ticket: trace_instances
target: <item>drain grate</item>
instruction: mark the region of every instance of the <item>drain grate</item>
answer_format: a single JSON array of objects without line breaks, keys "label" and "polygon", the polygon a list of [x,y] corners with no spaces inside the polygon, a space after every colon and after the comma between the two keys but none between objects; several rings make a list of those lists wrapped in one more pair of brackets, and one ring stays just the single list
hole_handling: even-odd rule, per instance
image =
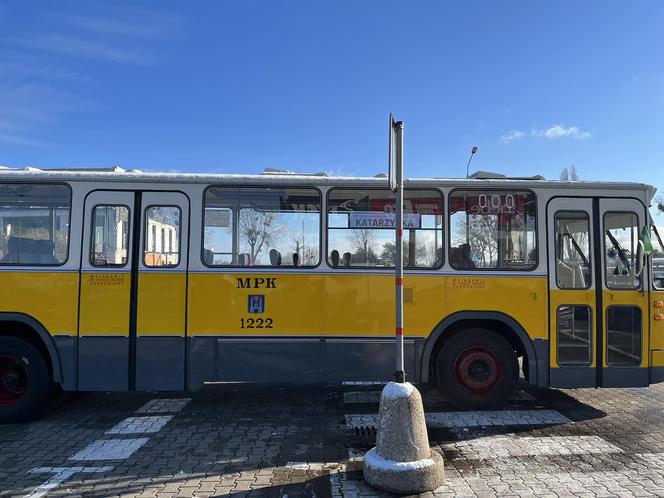
[{"label": "drain grate", "polygon": [[356,436],[373,437],[377,436],[377,430],[376,426],[354,426],[353,430]]}]

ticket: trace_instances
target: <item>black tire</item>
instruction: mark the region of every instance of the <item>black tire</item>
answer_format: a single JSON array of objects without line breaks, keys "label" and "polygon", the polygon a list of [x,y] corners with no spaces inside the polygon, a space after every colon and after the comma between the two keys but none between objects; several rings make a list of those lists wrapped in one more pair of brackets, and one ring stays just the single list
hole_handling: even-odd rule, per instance
[{"label": "black tire", "polygon": [[48,368],[45,360],[39,351],[29,343],[13,337],[0,337],[0,423],[28,421],[36,418],[41,415],[49,396],[50,388],[50,378]]},{"label": "black tire", "polygon": [[438,353],[436,360],[436,379],[438,388],[444,392],[455,406],[463,410],[483,410],[497,408],[506,402],[513,392],[519,377],[519,367],[516,354],[512,346],[501,336],[489,330],[477,328],[461,330],[449,339]]}]

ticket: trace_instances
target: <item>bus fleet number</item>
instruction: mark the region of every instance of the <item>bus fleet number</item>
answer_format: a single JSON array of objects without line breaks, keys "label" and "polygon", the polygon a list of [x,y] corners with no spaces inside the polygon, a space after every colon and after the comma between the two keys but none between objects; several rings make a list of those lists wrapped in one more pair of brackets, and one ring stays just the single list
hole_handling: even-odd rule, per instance
[{"label": "bus fleet number", "polygon": [[241,318],[241,329],[250,329],[254,328],[261,329],[266,328],[264,329],[269,329],[273,328],[273,322],[272,318],[255,318],[257,319],[251,318]]}]

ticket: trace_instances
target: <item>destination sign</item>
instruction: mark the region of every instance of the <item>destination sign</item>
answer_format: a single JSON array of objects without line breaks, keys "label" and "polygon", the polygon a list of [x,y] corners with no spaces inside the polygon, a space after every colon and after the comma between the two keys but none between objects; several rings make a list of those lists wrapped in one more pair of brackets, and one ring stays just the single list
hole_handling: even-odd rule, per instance
[{"label": "destination sign", "polygon": [[[349,219],[349,228],[388,229],[392,229],[396,228],[396,217],[394,213],[376,212],[351,212]],[[404,213],[403,224],[403,229],[416,229],[420,228],[420,214]]]}]

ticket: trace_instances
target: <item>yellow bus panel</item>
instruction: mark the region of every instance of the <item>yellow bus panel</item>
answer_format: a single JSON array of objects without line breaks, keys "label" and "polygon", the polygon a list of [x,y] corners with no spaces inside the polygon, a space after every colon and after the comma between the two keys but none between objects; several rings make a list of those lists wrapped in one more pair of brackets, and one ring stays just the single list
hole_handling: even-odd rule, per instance
[{"label": "yellow bus panel", "polygon": [[0,276],[0,288],[5,289],[0,304],[0,311],[7,312],[20,312],[33,317],[39,321],[51,335],[65,334],[70,335],[77,335],[77,315],[79,274],[75,272],[55,271],[44,272],[40,271],[1,271]]},{"label": "yellow bus panel", "polygon": [[[190,275],[189,324],[190,335],[319,335],[387,336],[394,333],[394,305],[395,279],[390,275],[344,274],[242,274],[200,273]],[[500,311],[518,321],[530,334],[532,338],[548,338],[547,322],[546,277],[506,277],[415,275],[406,275],[404,291],[405,311],[405,335],[427,337],[442,319],[456,311]],[[265,310],[261,313],[249,313],[249,296],[262,296]]]},{"label": "yellow bus panel", "polygon": [[137,329],[137,336],[156,335],[168,335],[184,337],[185,333],[186,291],[186,273],[151,273],[139,273],[138,296]]},{"label": "yellow bus panel", "polygon": [[131,276],[129,272],[124,273],[84,273],[81,277],[80,322],[80,330],[79,335],[104,335],[129,336],[130,295],[131,285]]}]

